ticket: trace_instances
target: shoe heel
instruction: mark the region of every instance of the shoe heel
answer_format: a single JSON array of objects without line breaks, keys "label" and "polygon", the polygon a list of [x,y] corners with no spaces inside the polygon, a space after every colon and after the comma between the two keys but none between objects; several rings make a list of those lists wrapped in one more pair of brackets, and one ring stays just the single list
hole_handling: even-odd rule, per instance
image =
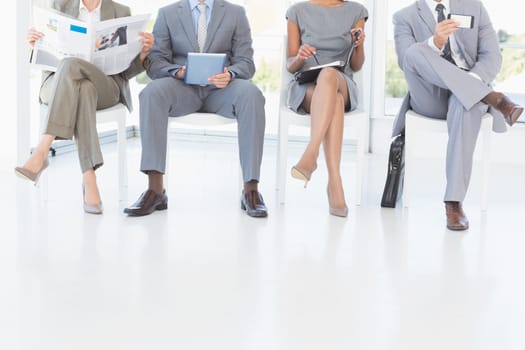
[{"label": "shoe heel", "polygon": [[246,210],[246,207],[243,201],[241,199],[241,208],[242,210]]},{"label": "shoe heel", "polygon": [[307,188],[307,185],[309,181],[309,178],[294,166],[291,170],[291,176],[296,179],[304,181],[304,188]]},{"label": "shoe heel", "polygon": [[168,208],[168,204],[166,203],[162,203],[158,205],[154,208],[157,210],[166,210]]}]

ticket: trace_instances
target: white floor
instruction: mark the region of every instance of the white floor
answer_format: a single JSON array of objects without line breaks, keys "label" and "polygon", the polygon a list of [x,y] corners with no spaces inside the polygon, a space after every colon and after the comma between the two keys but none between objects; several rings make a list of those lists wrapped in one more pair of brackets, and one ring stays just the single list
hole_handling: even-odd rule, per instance
[{"label": "white floor", "polygon": [[[494,163],[488,212],[482,213],[479,208],[479,181],[476,170],[465,206],[472,227],[463,233],[446,231],[442,196],[444,183],[441,160],[422,160],[417,195],[411,208],[382,209],[379,205],[386,169],[386,156],[368,155],[363,205],[351,207],[348,219],[329,216],[325,193],[326,172],[322,162],[307,189],[289,177],[286,205],[277,205],[275,193],[275,142],[266,142],[261,188],[270,212],[267,219],[250,219],[240,209],[236,144],[229,139],[171,139],[172,153],[168,210],[141,218],[127,218],[121,211],[145,189],[146,177],[138,171],[140,144],[138,139],[129,140],[129,201],[118,202],[116,182],[116,146],[104,145],[106,164],[98,173],[106,211],[101,217],[82,213],[80,177],[75,152],[54,158],[48,171],[49,201],[41,201],[39,190],[15,177],[11,169],[0,174],[5,187],[0,207],[2,226],[0,240],[0,350],[104,350],[109,349],[260,350],[306,350],[359,349],[412,350],[525,349],[525,241],[524,164]],[[345,146],[343,166],[348,203],[352,201],[353,176],[355,155],[351,146]],[[303,145],[291,145],[289,166],[297,160]]]}]

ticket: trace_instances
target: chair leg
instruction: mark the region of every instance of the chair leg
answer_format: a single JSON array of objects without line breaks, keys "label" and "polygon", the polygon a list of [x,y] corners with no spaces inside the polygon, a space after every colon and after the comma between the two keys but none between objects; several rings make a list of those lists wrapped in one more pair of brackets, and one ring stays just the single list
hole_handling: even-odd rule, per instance
[{"label": "chair leg", "polygon": [[166,190],[169,186],[170,166],[170,156],[171,158],[170,151],[169,141],[170,131],[170,124],[168,121],[167,133],[167,137],[166,158],[165,169],[165,173],[163,177],[163,185]]},{"label": "chair leg", "polygon": [[[405,161],[403,189],[403,195],[402,195],[404,207],[408,208],[410,206],[410,202],[412,193],[412,181],[413,171],[415,164],[414,157],[414,153],[411,147],[413,143],[412,138],[416,136],[410,135],[411,133],[407,131],[405,134]],[[406,124],[405,128],[408,130],[408,126]]]},{"label": "chair leg", "polygon": [[128,185],[127,172],[127,136],[126,123],[125,121],[127,113],[123,112],[123,117],[119,118],[117,124],[118,122],[117,141],[118,152],[119,182],[119,197],[120,201],[127,201],[127,189]]},{"label": "chair leg", "polygon": [[361,205],[362,194],[363,178],[364,165],[365,157],[364,158],[365,150],[365,139],[362,131],[367,130],[364,126],[366,121],[362,118],[364,120],[360,121],[360,125],[357,138],[356,161],[356,165],[355,196],[355,205]]},{"label": "chair leg", "polygon": [[276,184],[276,188],[278,199],[279,204],[284,204],[285,202],[286,173],[287,161],[288,134],[288,124],[285,116],[280,116],[278,133],[277,142],[277,149]]},{"label": "chair leg", "polygon": [[481,200],[481,210],[486,211],[488,207],[488,194],[490,171],[491,149],[491,134],[490,123],[486,122],[483,122],[482,127],[482,177]]}]

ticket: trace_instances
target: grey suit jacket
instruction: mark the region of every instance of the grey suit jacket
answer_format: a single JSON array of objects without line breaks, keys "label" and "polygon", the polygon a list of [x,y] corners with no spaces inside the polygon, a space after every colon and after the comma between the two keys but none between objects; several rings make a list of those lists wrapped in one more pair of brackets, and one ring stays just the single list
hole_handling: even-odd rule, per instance
[{"label": "grey suit jacket", "polygon": [[[470,29],[460,29],[454,34],[461,54],[465,60],[471,72],[477,74],[485,83],[489,84],[493,82],[500,70],[502,60],[496,32],[493,28],[488,14],[481,1],[477,0],[450,0],[450,13],[454,13],[474,16],[474,27]],[[427,41],[434,33],[436,22],[433,15],[424,0],[417,1],[395,13],[393,17],[394,29],[394,38],[399,67],[404,70],[404,54],[410,46]],[[410,109],[410,94],[404,97],[402,105],[394,123],[392,136],[399,135],[404,129],[406,112]],[[494,130],[505,132],[506,128],[503,118],[494,118]],[[498,112],[488,109],[493,114]]]},{"label": "grey suit jacket", "polygon": [[[149,55],[148,75],[153,79],[169,76],[171,70],[182,67],[186,62],[188,52],[199,52],[199,48],[192,18],[190,6],[188,0],[181,0],[159,10],[157,19],[154,26],[155,44]],[[226,66],[228,70],[234,72],[237,78],[249,79],[255,74],[251,33],[247,17],[243,8],[223,0],[215,0],[207,31],[205,46],[203,51],[210,53],[227,53]]]},{"label": "grey suit jacket", "polygon": [[[124,71],[118,74],[111,76],[116,82],[120,90],[120,102],[124,104],[129,109],[127,110],[132,111],[132,99],[128,80],[145,70],[138,54],[128,68]],[[117,3],[111,0],[103,0],[101,6],[101,21],[122,17],[130,16],[131,12],[129,7]],[[52,8],[76,18],[79,14],[79,6],[80,0],[53,0]],[[42,81],[46,80],[53,72],[44,72]]]}]

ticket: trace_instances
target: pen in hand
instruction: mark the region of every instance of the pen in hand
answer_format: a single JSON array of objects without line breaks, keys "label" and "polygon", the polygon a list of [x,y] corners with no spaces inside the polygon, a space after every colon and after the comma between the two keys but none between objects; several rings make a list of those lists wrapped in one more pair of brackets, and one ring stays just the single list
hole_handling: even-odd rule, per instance
[{"label": "pen in hand", "polygon": [[320,64],[315,53],[313,53],[313,56],[317,64],[317,65],[321,65]]}]

